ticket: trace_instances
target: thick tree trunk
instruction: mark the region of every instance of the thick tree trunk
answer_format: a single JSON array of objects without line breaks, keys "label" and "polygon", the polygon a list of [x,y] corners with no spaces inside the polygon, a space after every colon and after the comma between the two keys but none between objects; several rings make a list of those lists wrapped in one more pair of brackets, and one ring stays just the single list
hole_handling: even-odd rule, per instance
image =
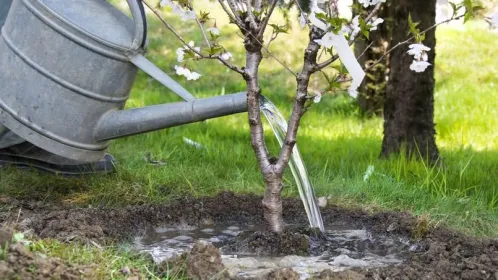
[{"label": "thick tree trunk", "polygon": [[[360,88],[358,99],[360,110],[363,115],[370,116],[374,115],[378,116],[382,115],[384,103],[385,94],[389,71],[389,56],[385,60],[366,71],[366,76]],[[370,32],[370,40],[358,40],[355,44],[354,48],[356,57],[360,57],[359,62],[363,67],[368,67],[380,59],[389,48],[389,44],[391,39],[391,30],[392,26],[389,20],[391,16],[391,3],[387,3],[383,5],[378,15],[379,18],[385,19],[384,23],[380,24],[378,30]],[[371,48],[367,48],[371,43]]]},{"label": "thick tree trunk", "polygon": [[[434,104],[434,66],[430,66],[422,74],[411,71],[409,67],[414,57],[407,54],[408,46],[404,45],[392,51],[390,61],[390,72],[384,107],[384,136],[381,155],[386,157],[392,154],[400,153],[403,149],[409,156],[418,155],[432,162],[438,160],[439,154],[435,141]],[[395,0],[391,3],[394,7],[393,36],[391,46],[406,40],[408,29],[408,17],[410,12],[414,22],[420,22],[419,29],[423,30],[435,24],[435,12],[436,0]],[[434,65],[436,40],[434,29],[427,33],[423,43],[432,49],[429,53],[429,63]]]}]

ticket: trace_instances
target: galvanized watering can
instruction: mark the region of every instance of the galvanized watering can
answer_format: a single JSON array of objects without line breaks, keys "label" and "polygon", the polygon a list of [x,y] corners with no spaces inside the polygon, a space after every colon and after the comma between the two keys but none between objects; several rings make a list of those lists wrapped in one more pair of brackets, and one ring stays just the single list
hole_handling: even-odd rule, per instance
[{"label": "galvanized watering can", "polygon": [[[143,56],[147,44],[145,12],[140,0],[127,0],[133,20],[104,0],[14,0],[1,34],[0,47],[0,123],[32,143],[55,154],[80,161],[93,161],[102,158],[109,144],[108,140],[246,111],[247,107],[245,92],[203,99],[197,99]],[[127,110],[123,110],[135,78],[138,67],[187,101]]]}]

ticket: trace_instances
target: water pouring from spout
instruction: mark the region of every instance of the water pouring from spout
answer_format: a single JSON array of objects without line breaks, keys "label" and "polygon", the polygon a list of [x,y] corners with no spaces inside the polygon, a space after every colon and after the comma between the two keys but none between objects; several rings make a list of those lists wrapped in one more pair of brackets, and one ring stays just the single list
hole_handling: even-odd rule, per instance
[{"label": "water pouring from spout", "polygon": [[[295,179],[299,192],[302,201],[311,227],[320,229],[320,231],[324,232],[324,227],[321,213],[316,202],[316,198],[313,187],[309,179],[308,174],[297,146],[295,144],[289,164],[292,173]],[[287,130],[287,124],[285,119],[276,106],[270,101],[264,97],[261,97],[261,103],[260,108],[271,127],[280,145],[282,146]]]}]

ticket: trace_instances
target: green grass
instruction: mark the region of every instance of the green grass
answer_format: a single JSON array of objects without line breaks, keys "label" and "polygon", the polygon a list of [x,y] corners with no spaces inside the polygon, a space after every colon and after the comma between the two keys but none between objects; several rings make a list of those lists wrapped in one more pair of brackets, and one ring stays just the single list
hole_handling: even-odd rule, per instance
[{"label": "green grass", "polygon": [[[382,119],[361,119],[354,100],[342,94],[326,97],[305,115],[299,133],[298,144],[318,196],[331,195],[334,202],[341,205],[368,209],[409,211],[418,215],[426,215],[435,223],[441,223],[470,234],[496,236],[498,197],[498,73],[496,45],[498,34],[489,32],[483,24],[472,22],[462,30],[446,27],[439,28],[437,32],[438,39],[436,68],[435,119],[437,126],[437,142],[444,160],[444,168],[431,168],[420,162],[407,160],[401,157],[388,160],[378,159],[382,138]],[[0,193],[21,197],[30,197],[78,206],[102,206],[107,207],[146,203],[162,203],[186,194],[201,196],[227,190],[239,193],[252,193],[263,194],[264,188],[251,147],[246,113],[117,140],[109,150],[120,162],[117,174],[105,177],[67,178],[9,170],[0,171]],[[203,62],[197,66],[203,77],[195,82],[179,81],[198,98],[245,90],[243,80],[236,74],[225,70],[218,62]],[[271,58],[263,61],[261,80],[264,95],[269,97],[287,117],[290,112],[295,84],[294,78]],[[150,22],[150,48],[148,57],[169,74],[174,75],[175,51],[179,45],[152,16]],[[134,107],[178,101],[169,91],[143,73],[139,73],[127,107]],[[295,27],[289,35],[283,36],[272,45],[272,52],[297,72],[305,42],[292,40],[303,31]],[[222,28],[225,37],[224,44],[235,56],[235,60],[239,65],[244,61],[238,35],[231,28]],[[285,195],[297,197],[298,193],[289,171],[285,177]],[[143,159],[146,153],[166,162],[166,166],[151,166]],[[200,42],[201,37],[190,27],[182,25],[187,38]],[[277,143],[267,125],[266,138],[272,151],[277,151]],[[184,143],[183,136],[204,145],[204,149],[197,149]],[[363,176],[369,165],[375,166],[375,173],[365,182]]]},{"label": "green grass", "polygon": [[[121,246],[103,248],[96,245],[85,245],[77,243],[66,244],[58,241],[49,239],[47,240],[40,240],[33,242],[29,245],[30,250],[37,253],[46,256],[56,256],[69,263],[83,266],[89,268],[84,271],[91,272],[92,278],[97,279],[127,279],[127,276],[123,275],[120,270],[126,267],[130,268],[135,275],[141,275],[146,277],[146,279],[158,279],[152,269],[151,261],[143,255],[138,255],[134,253],[128,248]],[[166,277],[161,279],[167,280],[172,278]]]}]

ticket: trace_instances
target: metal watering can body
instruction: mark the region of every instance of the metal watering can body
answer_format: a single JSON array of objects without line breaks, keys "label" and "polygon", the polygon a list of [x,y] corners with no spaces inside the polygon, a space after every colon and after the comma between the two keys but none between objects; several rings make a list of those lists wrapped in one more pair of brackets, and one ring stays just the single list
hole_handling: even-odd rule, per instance
[{"label": "metal watering can body", "polygon": [[[109,144],[109,140],[117,138],[246,111],[247,107],[245,92],[197,100],[186,90],[142,56],[146,45],[146,27],[145,14],[140,0],[128,0],[133,20],[104,0],[14,0],[1,34],[0,50],[0,122],[20,136],[34,144],[53,153],[75,160],[92,161],[102,158]],[[138,67],[187,101],[127,110],[123,110],[137,73]]]}]

